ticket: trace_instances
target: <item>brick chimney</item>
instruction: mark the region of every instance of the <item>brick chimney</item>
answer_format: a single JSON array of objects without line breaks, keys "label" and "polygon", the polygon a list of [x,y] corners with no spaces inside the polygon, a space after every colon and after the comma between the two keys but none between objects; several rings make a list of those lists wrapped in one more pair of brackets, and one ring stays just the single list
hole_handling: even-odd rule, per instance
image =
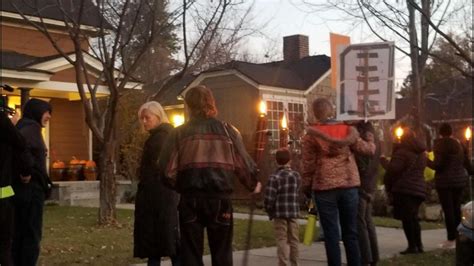
[{"label": "brick chimney", "polygon": [[285,36],[283,39],[283,49],[284,61],[296,61],[304,57],[309,56],[309,41],[308,36],[304,35],[292,35],[290,36]]}]

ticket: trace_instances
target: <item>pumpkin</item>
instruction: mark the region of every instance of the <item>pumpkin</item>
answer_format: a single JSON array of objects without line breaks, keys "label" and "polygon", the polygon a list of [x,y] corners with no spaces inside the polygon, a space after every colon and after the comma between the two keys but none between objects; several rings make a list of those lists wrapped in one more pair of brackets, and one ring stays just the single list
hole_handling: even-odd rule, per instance
[{"label": "pumpkin", "polygon": [[79,164],[84,165],[86,164],[86,160],[81,160],[80,159]]},{"label": "pumpkin", "polygon": [[65,163],[59,160],[57,160],[53,162],[52,167],[53,169],[57,169],[66,168],[66,167]]},{"label": "pumpkin", "polygon": [[80,160],[76,159],[75,155],[74,157],[73,155],[72,160],[70,160],[69,164],[73,165],[80,164]]},{"label": "pumpkin", "polygon": [[92,160],[90,160],[86,162],[85,165],[86,168],[94,168],[96,167],[96,163]]}]

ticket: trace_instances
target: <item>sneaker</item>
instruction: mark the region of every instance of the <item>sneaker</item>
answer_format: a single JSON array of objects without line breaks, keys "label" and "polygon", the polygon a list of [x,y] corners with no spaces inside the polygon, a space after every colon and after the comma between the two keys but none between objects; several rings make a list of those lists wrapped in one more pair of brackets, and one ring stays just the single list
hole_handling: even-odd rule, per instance
[{"label": "sneaker", "polygon": [[453,239],[453,241],[448,240],[446,241],[442,242],[444,243],[439,244],[439,247],[443,249],[454,249],[456,247],[456,243]]}]

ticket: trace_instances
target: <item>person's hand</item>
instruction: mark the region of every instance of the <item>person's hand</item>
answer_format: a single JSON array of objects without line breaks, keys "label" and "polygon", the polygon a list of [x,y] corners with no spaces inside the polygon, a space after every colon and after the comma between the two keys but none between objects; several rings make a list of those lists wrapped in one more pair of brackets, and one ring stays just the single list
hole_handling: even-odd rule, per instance
[{"label": "person's hand", "polygon": [[26,176],[22,176],[20,175],[21,182],[26,184],[30,182],[31,178],[31,175]]},{"label": "person's hand", "polygon": [[253,192],[251,193],[258,194],[261,192],[262,185],[261,182],[257,182],[256,186]]},{"label": "person's hand", "polygon": [[304,195],[308,201],[312,199],[312,190],[311,186],[303,186],[302,189],[302,191]]}]

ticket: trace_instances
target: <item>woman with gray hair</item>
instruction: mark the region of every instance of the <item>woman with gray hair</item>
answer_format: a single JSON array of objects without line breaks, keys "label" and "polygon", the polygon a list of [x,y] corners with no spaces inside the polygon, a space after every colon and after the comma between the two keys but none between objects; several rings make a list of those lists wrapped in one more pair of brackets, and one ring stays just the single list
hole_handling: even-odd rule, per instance
[{"label": "woman with gray hair", "polygon": [[144,145],[139,171],[139,181],[135,204],[134,243],[134,257],[148,258],[148,265],[160,265],[161,257],[171,257],[173,266],[179,265],[178,256],[178,223],[177,208],[179,197],[177,193],[161,184],[160,170],[156,162],[168,135],[172,128],[165,112],[160,104],[154,101],[150,101],[142,105],[138,112],[138,117],[140,122],[144,128],[150,135]]}]

